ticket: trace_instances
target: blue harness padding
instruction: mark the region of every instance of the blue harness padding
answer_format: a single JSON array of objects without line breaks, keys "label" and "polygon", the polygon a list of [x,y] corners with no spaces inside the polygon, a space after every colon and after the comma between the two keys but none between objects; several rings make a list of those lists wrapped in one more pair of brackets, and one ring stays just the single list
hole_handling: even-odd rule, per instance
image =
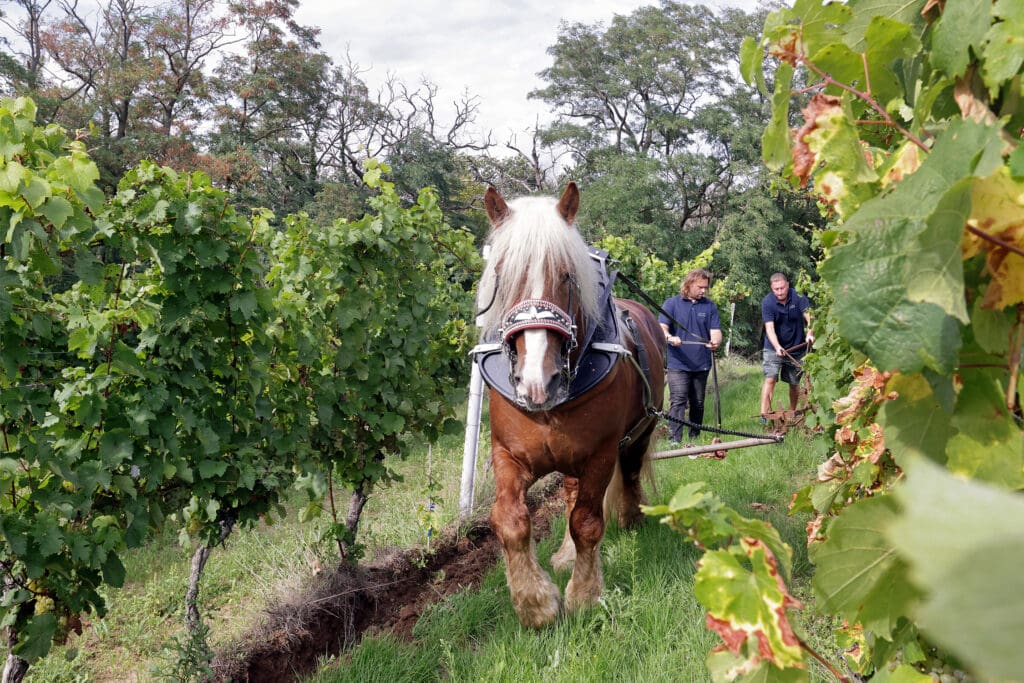
[{"label": "blue harness padding", "polygon": [[[620,358],[631,353],[619,343],[621,321],[612,298],[614,274],[609,275],[607,268],[608,252],[590,246],[590,255],[598,276],[599,306],[602,317],[602,324],[588,326],[585,339],[580,340],[579,346],[581,350],[568,392],[558,405],[567,403],[583,395],[602,381],[611,371]],[[471,352],[480,369],[484,381],[492,388],[514,404],[520,403],[511,380],[511,370],[508,356],[503,351],[500,339],[493,332],[490,338],[486,337]],[[646,358],[641,358],[641,363],[646,371]]]}]

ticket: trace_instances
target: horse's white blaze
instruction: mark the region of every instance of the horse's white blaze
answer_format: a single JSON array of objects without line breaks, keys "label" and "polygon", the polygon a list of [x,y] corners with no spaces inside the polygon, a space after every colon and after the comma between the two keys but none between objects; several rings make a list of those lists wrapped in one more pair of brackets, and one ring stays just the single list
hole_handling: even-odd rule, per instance
[{"label": "horse's white blaze", "polygon": [[524,331],[525,351],[525,357],[521,372],[522,384],[522,393],[537,405],[545,403],[547,396],[546,390],[547,380],[544,368],[544,362],[547,349],[547,332],[542,329]]}]

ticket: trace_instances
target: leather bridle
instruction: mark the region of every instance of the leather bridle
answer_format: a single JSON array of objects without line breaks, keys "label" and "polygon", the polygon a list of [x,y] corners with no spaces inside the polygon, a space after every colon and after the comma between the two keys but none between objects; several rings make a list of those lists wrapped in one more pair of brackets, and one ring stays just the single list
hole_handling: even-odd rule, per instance
[{"label": "leather bridle", "polygon": [[[567,384],[572,382],[576,374],[576,369],[571,362],[572,352],[578,348],[578,328],[572,316],[555,303],[543,298],[532,298],[522,300],[514,305],[505,313],[500,330],[502,349],[509,359],[510,380],[517,363],[517,354],[513,338],[523,331],[535,329],[551,330],[561,335],[563,342],[562,354],[565,360],[562,372]],[[566,274],[566,279],[569,284],[568,309],[573,309],[573,298],[577,285],[575,279]]]}]

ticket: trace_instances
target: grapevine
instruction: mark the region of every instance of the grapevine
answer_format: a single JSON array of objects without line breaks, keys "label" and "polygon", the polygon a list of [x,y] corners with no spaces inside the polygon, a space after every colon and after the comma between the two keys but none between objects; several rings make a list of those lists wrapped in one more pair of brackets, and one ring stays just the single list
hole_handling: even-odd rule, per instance
[{"label": "grapevine", "polygon": [[[796,494],[792,509],[812,514],[808,535],[815,598],[821,609],[841,619],[837,641],[849,646],[843,661],[829,666],[836,678],[885,681],[1022,680],[1024,621],[1018,598],[1024,588],[1018,568],[1024,559],[1024,537],[1016,522],[1024,512],[1024,443],[1020,381],[1024,299],[1024,111],[1020,97],[1024,44],[1024,13],[1016,2],[798,2],[768,15],[762,37],[744,42],[742,70],[771,100],[774,115],[762,138],[765,164],[818,198],[832,225],[817,237],[826,254],[819,266],[819,359],[813,367],[841,371],[856,359],[853,375],[832,382],[833,445],[811,485]],[[752,649],[787,629],[786,611],[797,607],[768,582],[760,585],[760,602],[777,606],[774,619],[759,619],[725,576],[758,576],[775,562],[781,587],[787,574],[786,556],[772,548],[751,552],[763,532],[724,540],[707,537],[703,519],[723,514],[680,495],[661,513],[707,550],[697,580],[715,582],[715,602],[700,596],[725,644],[708,660],[715,680],[806,680],[806,661],[781,645]],[[715,573],[708,559],[724,552],[740,560],[728,574]],[[790,101],[802,100],[803,125],[790,129]]]},{"label": "grapevine", "polygon": [[[123,553],[146,542],[170,518],[180,525],[182,543],[197,543],[187,622],[200,641],[205,632],[197,610],[198,576],[212,549],[233,529],[284,513],[280,500],[293,485],[309,493],[313,511],[330,485],[348,486],[364,497],[389,476],[387,458],[400,456],[404,439],[416,434],[432,440],[449,427],[472,333],[467,288],[479,263],[469,236],[444,224],[433,193],[425,191],[411,208],[402,206],[382,167],[370,163],[367,184],[378,192],[363,220],[317,227],[302,215],[284,217],[279,231],[270,212],[236,213],[229,196],[201,173],[183,174],[146,162],[129,171],[109,199],[94,186],[99,174],[80,141],[71,141],[58,126],[37,127],[31,99],[0,101],[3,165],[0,169],[0,213],[4,219],[0,302],[0,618],[10,647],[6,675],[18,681],[32,662],[81,625],[80,614],[105,614],[104,588],[126,582]],[[355,522],[336,534],[352,545]]]}]

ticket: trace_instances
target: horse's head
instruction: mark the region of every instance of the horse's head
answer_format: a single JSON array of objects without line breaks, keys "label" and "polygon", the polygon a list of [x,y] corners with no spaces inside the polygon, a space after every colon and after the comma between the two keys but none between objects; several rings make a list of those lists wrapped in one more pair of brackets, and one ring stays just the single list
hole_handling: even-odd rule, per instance
[{"label": "horse's head", "polygon": [[496,188],[489,188],[485,196],[485,207],[493,229],[488,267],[481,284],[480,299],[486,305],[488,296],[495,311],[485,317],[484,328],[500,334],[504,351],[509,357],[510,379],[521,407],[531,411],[546,410],[559,403],[567,394],[573,374],[575,353],[582,328],[596,310],[594,278],[586,245],[572,225],[579,206],[579,191],[574,183],[570,183],[558,201],[548,198],[525,198],[507,204]]}]

